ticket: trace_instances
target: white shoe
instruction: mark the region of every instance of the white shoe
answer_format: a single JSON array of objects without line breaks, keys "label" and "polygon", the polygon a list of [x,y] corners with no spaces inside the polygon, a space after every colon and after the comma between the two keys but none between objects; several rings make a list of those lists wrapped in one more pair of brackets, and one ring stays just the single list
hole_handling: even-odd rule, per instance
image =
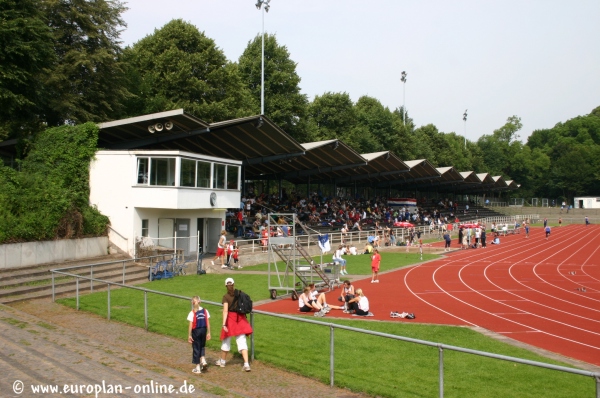
[{"label": "white shoe", "polygon": [[250,366],[248,365],[250,364],[244,364],[243,367],[243,371],[248,372],[252,371],[251,370]]},{"label": "white shoe", "polygon": [[215,363],[215,365],[222,367],[225,367],[226,362],[221,359],[218,359]]},{"label": "white shoe", "polygon": [[379,280],[375,280],[374,283],[379,283]]},{"label": "white shoe", "polygon": [[375,283],[375,280],[372,280],[371,283]]},{"label": "white shoe", "polygon": [[211,261],[211,265],[214,266],[215,265],[214,261]]}]

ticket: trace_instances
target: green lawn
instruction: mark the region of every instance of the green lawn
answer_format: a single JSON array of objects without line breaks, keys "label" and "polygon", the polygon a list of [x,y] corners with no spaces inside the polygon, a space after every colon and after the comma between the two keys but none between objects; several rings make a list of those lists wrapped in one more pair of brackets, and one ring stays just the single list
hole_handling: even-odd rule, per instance
[{"label": "green lawn", "polygon": [[[438,397],[438,347],[430,347],[335,329],[335,384],[356,391],[362,391],[374,396],[389,397]],[[595,382],[589,378],[445,350],[444,370],[445,374],[445,397],[595,397]],[[329,327],[282,319],[254,313],[255,358],[259,360],[329,384]],[[501,343],[464,327],[433,326],[392,322],[320,318],[319,321],[344,325],[391,334],[463,347],[549,363],[560,364],[525,350]],[[190,301],[160,296],[148,293],[149,330],[185,340],[187,335],[187,315],[190,308]],[[205,300],[219,303],[225,291],[223,275],[208,274],[203,276],[192,275],[147,283],[142,287],[189,297],[199,295]],[[113,289],[111,293],[111,319],[143,327],[143,292],[129,289]],[[267,275],[245,274],[235,275],[236,286],[247,292],[255,302],[269,298]],[[107,310],[106,291],[80,297],[80,309],[106,316]],[[405,266],[418,259],[418,254],[384,253],[382,255],[382,271]],[[348,268],[352,274],[366,275],[370,273],[369,255],[348,256]],[[218,328],[222,317],[220,306],[205,304],[212,317],[210,322]],[[220,347],[219,339],[208,342],[209,349],[218,351]],[[248,270],[266,270],[266,264],[244,268]],[[58,301],[74,308],[75,298]],[[424,259],[435,256],[424,255]]]},{"label": "green lawn", "polygon": [[[400,252],[381,252],[382,259],[379,272],[383,272],[404,267],[408,265],[414,264],[420,261],[420,254],[413,251],[408,253],[405,252],[405,247],[399,247]],[[355,256],[349,255],[343,257],[347,260],[347,269],[350,275],[371,275],[371,260],[369,255],[360,254]],[[268,264],[260,264],[258,265],[248,266],[239,271],[268,271]],[[423,253],[423,261],[439,258],[439,255]],[[331,254],[322,256],[322,263],[332,262],[332,258]],[[281,259],[276,257],[278,269],[284,269],[285,264]],[[321,263],[321,256],[312,257],[316,263]]]}]

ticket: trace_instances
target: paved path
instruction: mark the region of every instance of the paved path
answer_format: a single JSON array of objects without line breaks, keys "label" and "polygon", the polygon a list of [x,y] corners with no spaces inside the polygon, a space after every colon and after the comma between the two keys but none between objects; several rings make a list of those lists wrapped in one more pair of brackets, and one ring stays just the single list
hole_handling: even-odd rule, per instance
[{"label": "paved path", "polygon": [[[252,372],[241,372],[241,360],[232,359],[224,369],[212,366],[200,376],[192,374],[190,360],[191,351],[188,343],[174,338],[160,335],[84,312],[79,312],[52,302],[48,298],[15,304],[11,307],[0,305],[0,370],[4,376],[0,380],[0,397],[60,396],[47,394],[34,395],[31,391],[31,385],[42,384],[72,385],[118,384],[132,389],[124,391],[123,396],[148,397],[188,396],[203,397],[299,397],[308,395],[327,398],[366,397],[343,389],[333,388],[310,379],[276,369],[258,361],[252,362]],[[136,385],[146,386],[152,383],[178,387],[185,383],[194,385],[196,391],[192,394],[136,394],[132,392]],[[23,382],[25,390],[20,396],[13,392],[13,384],[17,379]],[[210,365],[217,357],[217,353],[209,350],[206,355]],[[95,396],[91,394],[61,394],[61,396]]]}]

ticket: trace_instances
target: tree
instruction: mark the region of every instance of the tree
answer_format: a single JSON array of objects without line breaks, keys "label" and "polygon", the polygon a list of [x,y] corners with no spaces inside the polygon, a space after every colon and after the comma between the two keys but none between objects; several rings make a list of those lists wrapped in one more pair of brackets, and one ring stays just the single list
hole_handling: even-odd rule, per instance
[{"label": "tree", "polygon": [[42,82],[46,65],[52,63],[54,56],[52,49],[52,38],[50,30],[45,21],[44,16],[40,8],[40,2],[36,0],[0,0],[0,57],[0,123],[0,141],[9,136],[17,137],[18,133],[27,134],[33,129],[37,130],[39,126],[39,105],[42,101]]},{"label": "tree", "polygon": [[253,103],[249,91],[244,84],[236,65],[229,62],[213,40],[207,37],[191,24],[178,19],[169,22],[159,30],[139,41],[125,51],[125,58],[129,65],[128,73],[130,90],[137,96],[127,102],[127,115],[132,116],[142,113],[160,112],[177,108],[182,108],[200,118],[209,122],[219,121],[252,115]]},{"label": "tree", "polygon": [[515,116],[511,116],[503,126],[494,131],[492,135],[484,135],[480,137],[477,143],[483,154],[484,161],[489,173],[503,175],[506,179],[510,174],[510,170],[511,160],[515,154],[519,152],[521,145],[518,139],[517,132],[523,127],[519,117]]},{"label": "tree", "polygon": [[346,142],[346,138],[349,134],[356,126],[357,119],[353,102],[348,93],[335,93],[327,92],[320,96],[317,96],[309,106],[308,117],[309,123],[312,130],[312,139],[316,141],[332,139],[339,139],[352,146],[352,142]]},{"label": "tree", "polygon": [[[306,125],[306,118],[308,102],[306,95],[301,94],[299,84],[301,80],[296,71],[297,64],[290,59],[290,55],[286,47],[278,44],[275,35],[264,34],[264,114],[290,135],[300,142],[305,142],[309,140]],[[258,34],[248,45],[238,61],[240,73],[244,82],[250,90],[253,101],[253,108],[255,114],[260,114],[260,107],[262,72],[262,37]]]},{"label": "tree", "polygon": [[55,61],[49,65],[50,72],[44,82],[45,89],[44,116],[48,126],[57,126],[66,123],[84,123],[88,121],[100,122],[110,120],[120,113],[120,105],[129,94],[124,85],[124,67],[120,58],[121,51],[119,38],[121,29],[124,25],[121,15],[127,8],[117,0],[42,0],[41,4],[47,18],[53,37],[53,45],[56,56]]}]

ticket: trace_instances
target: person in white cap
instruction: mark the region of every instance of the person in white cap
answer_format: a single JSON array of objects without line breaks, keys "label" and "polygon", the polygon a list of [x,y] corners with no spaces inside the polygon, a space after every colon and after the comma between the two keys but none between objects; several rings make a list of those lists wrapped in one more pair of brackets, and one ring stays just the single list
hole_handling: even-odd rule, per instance
[{"label": "person in white cap", "polygon": [[223,311],[223,323],[220,337],[222,341],[221,352],[221,358],[216,361],[216,366],[225,367],[227,354],[231,348],[231,336],[235,337],[237,347],[244,360],[243,370],[247,372],[251,371],[248,359],[248,349],[246,336],[253,333],[252,328],[247,319],[245,314],[237,313],[229,310],[233,303],[235,291],[234,281],[233,278],[228,278],[224,281],[228,292],[222,297]]}]

